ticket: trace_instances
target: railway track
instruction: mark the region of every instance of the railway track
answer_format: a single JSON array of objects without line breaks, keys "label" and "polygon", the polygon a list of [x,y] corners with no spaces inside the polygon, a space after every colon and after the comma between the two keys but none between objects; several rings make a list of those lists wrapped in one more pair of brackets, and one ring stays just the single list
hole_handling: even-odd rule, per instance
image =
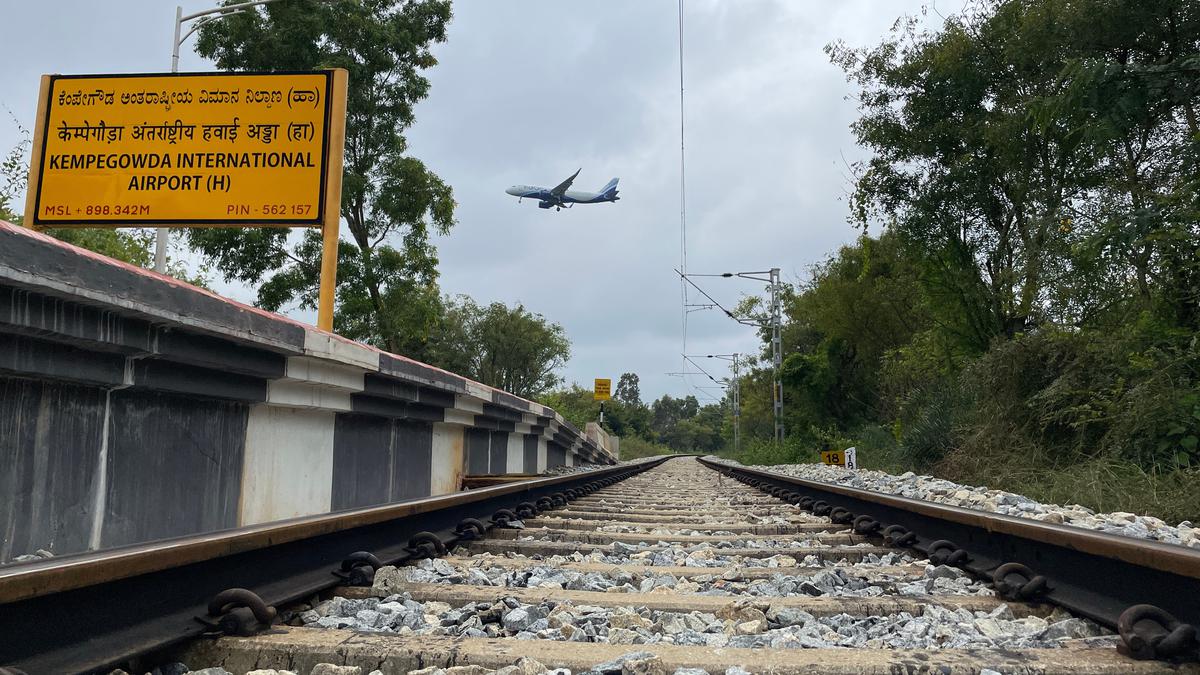
[{"label": "railway track", "polygon": [[[250,605],[208,620],[233,632],[254,633],[258,619],[275,619],[270,629],[252,635],[158,641],[132,669],[178,660],[195,669],[219,666],[236,675],[265,667],[308,674],[321,664],[355,665],[363,675],[455,668],[450,673],[539,672],[539,667],[602,672],[674,672],[679,669],[789,673],[960,672],[969,673],[1199,673],[1194,628],[1200,557],[1195,551],[828,486],[689,457],[532,482],[538,487],[495,488],[430,502],[410,515],[433,531],[406,537],[407,547],[389,549],[359,532],[364,551],[340,566],[338,577],[272,595],[270,579],[252,587],[279,610],[230,594],[212,613],[231,605]],[[260,547],[262,565],[274,565],[284,551],[273,545]],[[295,544],[312,546],[321,535],[297,531]],[[35,654],[17,666],[42,664]],[[0,600],[4,600],[5,576],[0,572]],[[493,509],[485,524],[479,510]]]}]

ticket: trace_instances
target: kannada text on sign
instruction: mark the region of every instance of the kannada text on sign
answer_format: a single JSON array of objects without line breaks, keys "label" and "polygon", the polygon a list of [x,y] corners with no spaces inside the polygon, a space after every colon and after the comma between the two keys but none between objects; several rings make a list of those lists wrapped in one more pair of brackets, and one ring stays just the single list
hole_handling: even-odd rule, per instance
[{"label": "kannada text on sign", "polygon": [[35,224],[47,226],[114,224],[247,224],[320,225],[325,184],[330,76],[329,72],[272,74],[191,74],[131,76],[52,76],[46,102],[37,185]]}]

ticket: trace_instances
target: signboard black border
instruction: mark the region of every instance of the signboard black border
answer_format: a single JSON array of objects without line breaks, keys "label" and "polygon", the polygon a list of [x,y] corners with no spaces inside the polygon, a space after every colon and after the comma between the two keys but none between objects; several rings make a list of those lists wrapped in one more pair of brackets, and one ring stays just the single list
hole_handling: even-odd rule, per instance
[{"label": "signboard black border", "polygon": [[[331,118],[333,70],[284,71],[189,72],[165,73],[91,74],[49,75],[50,81],[47,91],[40,149],[36,149],[40,157],[35,198],[35,206],[32,224],[39,228],[51,228],[59,226],[89,226],[98,228],[165,225],[188,226],[217,226],[221,225],[240,226],[288,227],[292,226],[313,227],[323,227],[329,167],[328,159]],[[46,164],[46,149],[55,83],[59,80],[84,79],[101,79],[155,77],[236,77],[265,75],[323,75],[325,80],[325,106],[320,168],[321,172],[319,201],[315,217],[311,219],[275,219],[258,217],[233,219],[150,219],[124,218],[109,220],[83,219],[59,220],[44,220],[40,219],[43,176]]]}]

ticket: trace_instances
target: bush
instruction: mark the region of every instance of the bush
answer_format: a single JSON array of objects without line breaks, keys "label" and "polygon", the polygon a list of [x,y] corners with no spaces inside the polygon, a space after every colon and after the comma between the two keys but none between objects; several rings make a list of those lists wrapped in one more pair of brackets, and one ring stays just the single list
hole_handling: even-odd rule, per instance
[{"label": "bush", "polygon": [[1195,341],[1139,323],[1112,332],[1045,330],[994,344],[991,349],[964,369],[959,380],[972,408],[960,426],[961,439],[932,469],[935,474],[956,481],[1009,490],[1051,503],[1077,503],[1101,511],[1126,511],[1154,515],[1169,521],[1200,518],[1200,460],[1196,446],[1200,431],[1200,366]]},{"label": "bush", "polygon": [[738,461],[746,465],[769,465],[814,462],[820,460],[817,452],[811,445],[799,438],[790,437],[785,439],[784,444],[778,444],[771,440],[759,438],[743,439],[740,452],[735,452],[731,449],[726,452],[719,453],[721,456]]},{"label": "bush", "polygon": [[1101,459],[1137,465],[1153,472],[1200,466],[1197,444],[1200,437],[1200,359],[1194,342],[1181,344],[1177,336],[1160,336],[1140,325],[1116,332],[1050,330],[1001,342],[965,369],[960,379],[974,400],[974,429],[966,446],[996,444],[999,439],[1053,450],[1053,459],[1062,462]]},{"label": "bush", "polygon": [[910,470],[910,462],[892,432],[878,425],[866,425],[851,435],[859,440],[850,444],[857,448],[857,460],[859,468],[879,470],[891,473],[901,473]]},{"label": "bush", "polygon": [[903,402],[901,416],[898,422],[898,458],[913,471],[927,471],[961,442],[963,421],[969,412],[969,402],[954,380],[946,380],[919,388],[909,393]]},{"label": "bush", "polygon": [[620,440],[619,452],[621,461],[659,455],[672,454],[672,449],[664,445],[651,442],[637,436],[621,437]]}]

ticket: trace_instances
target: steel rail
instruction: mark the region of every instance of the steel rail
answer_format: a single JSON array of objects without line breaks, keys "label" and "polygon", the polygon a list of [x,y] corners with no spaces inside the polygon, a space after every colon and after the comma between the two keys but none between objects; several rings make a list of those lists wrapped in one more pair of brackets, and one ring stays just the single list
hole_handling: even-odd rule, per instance
[{"label": "steel rail", "polygon": [[[1196,659],[1200,654],[1195,629],[1200,623],[1200,550],[1148,540],[1144,540],[808,480],[701,458],[702,464],[820,515],[828,515],[864,534],[880,534],[888,544],[915,549],[936,563],[952,565],[994,582],[999,594],[1010,599],[1052,603],[1122,633],[1124,651],[1140,658]],[[1143,622],[1149,613],[1146,606],[1167,612],[1174,621]]]},{"label": "steel rail", "polygon": [[216,595],[228,589],[248,589],[272,607],[301,600],[345,582],[335,572],[345,572],[344,562],[360,551],[369,553],[384,565],[436,554],[473,536],[461,524],[477,518],[487,529],[495,525],[494,516],[504,509],[535,514],[555,501],[561,504],[669,460],[669,455],[618,466],[381,506],[308,517],[0,568],[0,665],[31,673],[105,672],[118,665],[141,666],[140,659],[212,631],[200,619],[216,622],[208,607]]}]

